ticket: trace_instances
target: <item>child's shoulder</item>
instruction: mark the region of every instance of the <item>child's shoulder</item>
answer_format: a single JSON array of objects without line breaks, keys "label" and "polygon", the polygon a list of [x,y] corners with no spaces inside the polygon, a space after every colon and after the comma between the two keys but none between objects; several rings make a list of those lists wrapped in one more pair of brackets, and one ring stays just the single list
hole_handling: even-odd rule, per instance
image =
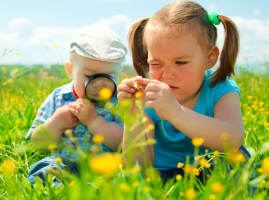
[{"label": "child's shoulder", "polygon": [[213,90],[217,90],[221,88],[225,89],[226,88],[238,88],[238,86],[236,82],[230,77],[227,77],[225,81],[220,81],[219,83],[212,87],[210,86],[211,80],[214,78],[211,75],[216,71],[213,69],[208,69],[210,70],[206,70],[205,74],[204,79],[205,84]]},{"label": "child's shoulder", "polygon": [[73,81],[71,82],[67,84],[66,84],[54,89],[51,94],[53,94],[55,96],[62,94],[72,93],[73,83]]}]

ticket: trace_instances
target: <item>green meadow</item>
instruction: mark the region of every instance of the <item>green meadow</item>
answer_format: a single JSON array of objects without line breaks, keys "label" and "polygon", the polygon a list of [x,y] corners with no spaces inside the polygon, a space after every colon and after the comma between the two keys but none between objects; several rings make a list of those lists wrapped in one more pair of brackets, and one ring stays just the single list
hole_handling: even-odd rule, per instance
[{"label": "green meadow", "polygon": [[[79,152],[81,159],[80,165],[81,171],[79,178],[68,173],[64,175],[60,171],[52,170],[46,175],[47,182],[45,187],[37,177],[35,185],[31,186],[26,180],[30,167],[39,160],[51,154],[37,152],[25,138],[41,104],[54,89],[72,81],[66,76],[63,65],[40,66],[0,65],[0,158],[0,199],[101,199],[111,200],[130,199],[145,199],[149,200],[170,199],[228,200],[253,199],[257,200],[268,199],[269,179],[269,160],[267,160],[269,148],[269,114],[269,65],[264,65],[263,69],[256,69],[255,66],[246,68],[237,65],[234,79],[240,87],[241,95],[241,106],[245,129],[245,139],[243,145],[248,149],[253,158],[246,160],[236,153],[227,145],[227,152],[217,152],[200,155],[196,152],[197,157],[195,166],[186,165],[181,167],[186,171],[186,176],[182,177],[180,175],[169,181],[164,186],[161,180],[159,174],[150,167],[143,170],[137,165],[124,165],[121,160],[123,154],[129,154],[130,160],[134,150],[138,149],[142,151],[144,146],[155,141],[148,141],[132,147],[125,152],[97,157],[92,156],[89,152]],[[134,127],[144,122],[140,112],[131,116],[128,111],[130,107],[128,103],[114,107],[108,106],[111,112],[121,116],[126,115],[125,120],[130,133]],[[195,178],[197,174],[206,169],[210,165],[216,165],[204,185]],[[120,79],[136,76],[131,67],[123,67]],[[55,186],[51,183],[55,176],[60,178],[65,184]],[[233,167],[231,171],[227,171],[227,165]],[[149,127],[145,127],[145,131],[140,134],[145,134]],[[228,141],[224,134],[223,141]],[[250,178],[254,173],[256,177]],[[6,56],[15,56],[11,54]]]}]

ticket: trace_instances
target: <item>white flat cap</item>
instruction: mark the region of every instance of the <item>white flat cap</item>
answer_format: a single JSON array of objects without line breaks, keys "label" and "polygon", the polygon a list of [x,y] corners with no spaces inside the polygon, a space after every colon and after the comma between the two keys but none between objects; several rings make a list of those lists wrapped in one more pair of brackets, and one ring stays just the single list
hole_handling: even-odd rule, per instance
[{"label": "white flat cap", "polygon": [[120,63],[125,62],[125,57],[127,53],[127,49],[118,36],[112,30],[105,26],[98,24],[93,25],[89,25],[82,28],[78,30],[72,38],[70,48],[70,52],[74,51],[81,56],[96,60],[108,62]]}]

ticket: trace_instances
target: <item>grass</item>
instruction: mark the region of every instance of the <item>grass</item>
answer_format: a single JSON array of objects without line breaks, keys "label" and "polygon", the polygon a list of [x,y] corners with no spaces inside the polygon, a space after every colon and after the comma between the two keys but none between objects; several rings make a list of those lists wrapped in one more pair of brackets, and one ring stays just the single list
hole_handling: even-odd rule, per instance
[{"label": "grass", "polygon": [[[236,78],[234,77],[241,90],[241,106],[245,127],[245,139],[243,144],[253,156],[244,166],[236,158],[231,172],[227,172],[227,159],[220,159],[237,155],[222,153],[209,154],[209,157],[216,165],[207,183],[203,185],[197,180],[192,172],[183,178],[179,176],[163,185],[159,176],[153,169],[149,168],[142,173],[138,165],[118,168],[119,157],[102,157],[98,160],[84,152],[80,152],[81,158],[81,176],[77,177],[67,174],[68,179],[64,179],[65,186],[52,186],[53,175],[62,176],[53,171],[47,177],[47,183],[45,187],[38,178],[33,188],[25,180],[30,168],[34,163],[50,154],[35,151],[25,137],[36,115],[38,109],[49,94],[56,88],[70,82],[61,66],[56,65],[49,68],[38,66],[30,70],[27,66],[1,66],[0,71],[1,100],[0,105],[0,166],[0,199],[128,199],[224,199],[267,199],[269,184],[268,176],[264,175],[269,166],[265,164],[261,166],[262,161],[268,156],[269,144],[268,146],[269,136],[268,132],[269,122],[268,116],[269,110],[269,90],[268,73],[261,72],[257,73],[253,70],[247,70],[243,68],[237,68]],[[143,123],[139,116],[132,117],[130,116],[126,122],[131,130],[135,124]],[[121,79],[134,76],[134,72],[126,68],[122,71]],[[94,170],[93,163],[107,166],[106,171]],[[252,171],[258,176],[254,180],[248,180]],[[118,107],[114,107],[112,112],[122,115]],[[120,109],[128,110],[128,105],[122,105]],[[26,70],[30,71],[20,76],[15,76]],[[133,148],[126,152],[132,156]],[[93,182],[94,186],[87,184],[87,182]],[[14,69],[18,69],[18,72],[14,74]],[[116,163],[116,168],[111,163]],[[2,86],[9,79],[8,83]],[[146,144],[141,144],[142,148]],[[257,189],[252,191],[253,187]]]}]

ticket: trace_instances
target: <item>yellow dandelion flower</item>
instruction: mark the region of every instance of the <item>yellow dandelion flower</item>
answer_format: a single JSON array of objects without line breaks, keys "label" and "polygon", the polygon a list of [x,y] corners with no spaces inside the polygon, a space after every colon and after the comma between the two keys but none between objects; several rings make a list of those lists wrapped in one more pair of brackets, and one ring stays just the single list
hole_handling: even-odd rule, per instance
[{"label": "yellow dandelion flower", "polygon": [[262,162],[262,167],[261,165],[262,173],[263,173],[268,176],[269,176],[269,158],[265,158]]},{"label": "yellow dandelion flower", "polygon": [[13,160],[9,159],[7,161],[6,159],[2,165],[3,173],[7,175],[12,175],[16,170],[17,169],[17,165]]},{"label": "yellow dandelion flower", "polygon": [[74,181],[70,182],[69,186],[72,187],[74,186],[76,182],[73,180]]},{"label": "yellow dandelion flower", "polygon": [[248,104],[243,104],[243,107],[246,107],[247,105]]},{"label": "yellow dandelion flower", "polygon": [[266,180],[262,180],[257,183],[261,184],[266,184]]},{"label": "yellow dandelion flower", "polygon": [[213,191],[217,193],[221,193],[224,189],[224,185],[223,184],[219,182],[216,182],[212,184],[211,187]]},{"label": "yellow dandelion flower", "polygon": [[219,155],[219,151],[214,151],[214,155],[216,156]]},{"label": "yellow dandelion flower", "polygon": [[53,81],[54,77],[55,76],[50,76],[50,80],[51,78]]},{"label": "yellow dandelion flower", "polygon": [[140,183],[137,181],[135,181],[132,185],[133,188],[135,188],[139,187]]},{"label": "yellow dandelion flower", "polygon": [[211,166],[211,164],[210,163],[206,163],[205,166],[206,168],[210,168]]},{"label": "yellow dandelion flower", "polygon": [[222,133],[221,135],[221,139],[224,141],[228,141],[229,137],[229,134],[227,133]]},{"label": "yellow dandelion flower", "polygon": [[150,131],[152,131],[156,128],[155,127],[153,124],[149,124],[151,125],[148,125],[147,129]]},{"label": "yellow dandelion flower", "polygon": [[196,196],[196,191],[193,189],[188,189],[185,194],[186,198],[189,199],[194,199]]},{"label": "yellow dandelion flower", "polygon": [[94,157],[89,160],[89,165],[92,171],[99,174],[106,176],[110,176],[119,171],[119,165],[122,164],[122,158],[119,154],[107,153],[102,154],[102,155]]},{"label": "yellow dandelion flower", "polygon": [[71,130],[69,129],[65,131],[65,135],[69,136],[71,134]]},{"label": "yellow dandelion flower", "polygon": [[180,192],[179,196],[182,197],[184,196],[184,193],[182,192]]},{"label": "yellow dandelion flower", "polygon": [[237,149],[232,149],[228,152],[231,154],[231,157],[229,157],[229,161],[236,164],[239,163],[241,163],[245,161],[245,158],[243,154]]},{"label": "yellow dandelion flower", "polygon": [[21,90],[21,94],[24,94],[23,90],[22,92]]},{"label": "yellow dandelion flower", "polygon": [[150,178],[147,178],[146,181],[149,182],[150,182]]},{"label": "yellow dandelion flower", "polygon": [[185,164],[184,171],[187,173],[191,173],[193,171],[194,167],[193,165],[187,164],[186,166]]},{"label": "yellow dandelion flower", "polygon": [[193,172],[196,176],[199,176],[200,172],[197,168],[195,168],[194,167]]},{"label": "yellow dandelion flower", "polygon": [[100,144],[104,142],[104,136],[100,134],[97,134],[93,136],[93,142],[97,144]]},{"label": "yellow dandelion flower", "polygon": [[13,71],[14,73],[18,73],[18,69],[14,69]]},{"label": "yellow dandelion flower", "polygon": [[17,55],[19,55],[19,52],[17,52]]},{"label": "yellow dandelion flower", "polygon": [[59,45],[55,44],[52,46],[56,47]]},{"label": "yellow dandelion flower", "polygon": [[209,200],[215,200],[216,199],[216,195],[212,194],[209,195]]},{"label": "yellow dandelion flower", "polygon": [[58,147],[57,144],[50,144],[48,147],[49,152],[50,151],[53,151]]},{"label": "yellow dandelion flower", "polygon": [[238,84],[238,87],[241,88],[242,84]]},{"label": "yellow dandelion flower", "polygon": [[252,99],[254,97],[252,96],[247,96],[248,99]]},{"label": "yellow dandelion flower", "polygon": [[139,166],[135,166],[131,168],[130,171],[131,172],[134,174],[136,174],[141,171],[141,168]]},{"label": "yellow dandelion flower", "polygon": [[197,147],[201,146],[204,142],[204,139],[202,138],[193,138],[192,140],[192,144]]},{"label": "yellow dandelion flower", "polygon": [[266,126],[268,126],[269,124],[267,121],[264,121],[263,125]]},{"label": "yellow dandelion flower", "polygon": [[184,165],[185,164],[180,162],[177,164],[177,168],[182,168]]},{"label": "yellow dandelion flower", "polygon": [[177,176],[176,174],[176,179],[177,181],[181,181],[183,179],[182,175],[178,174]]},{"label": "yellow dandelion flower", "polygon": [[142,98],[142,93],[141,92],[137,92],[135,95],[136,98],[138,99]]},{"label": "yellow dandelion flower", "polygon": [[208,149],[205,149],[205,153],[208,153]]},{"label": "yellow dandelion flower", "polygon": [[2,166],[0,166],[0,172],[4,171],[3,170]]},{"label": "yellow dandelion flower", "polygon": [[120,189],[125,192],[129,192],[131,190],[130,186],[126,183],[122,183],[120,186]]},{"label": "yellow dandelion flower", "polygon": [[56,164],[58,164],[62,163],[62,159],[63,158],[57,157],[55,159]]},{"label": "yellow dandelion flower", "polygon": [[264,53],[267,53],[269,51],[266,49],[265,48]]},{"label": "yellow dandelion flower", "polygon": [[6,80],[10,83],[12,83],[13,80],[11,79]]},{"label": "yellow dandelion flower", "polygon": [[39,91],[38,89],[37,93],[41,93],[40,89]]},{"label": "yellow dandelion flower", "polygon": [[6,69],[5,65],[3,68],[2,66],[2,70],[5,71]]},{"label": "yellow dandelion flower", "polygon": [[208,163],[207,160],[208,159],[203,158],[199,160],[199,164],[202,166],[206,165]]},{"label": "yellow dandelion flower", "polygon": [[107,100],[111,98],[112,94],[111,90],[107,88],[102,88],[99,92],[99,97],[104,100]]}]

